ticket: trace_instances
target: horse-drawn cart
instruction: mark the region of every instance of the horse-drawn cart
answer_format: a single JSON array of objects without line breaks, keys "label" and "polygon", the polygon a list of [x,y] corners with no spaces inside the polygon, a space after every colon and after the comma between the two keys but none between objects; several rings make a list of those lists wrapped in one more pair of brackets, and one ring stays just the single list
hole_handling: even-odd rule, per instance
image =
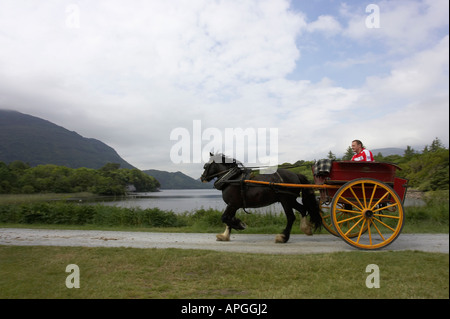
[{"label": "horse-drawn cart", "polygon": [[314,177],[314,184],[302,184],[274,183],[250,180],[246,180],[245,183],[263,184],[291,188],[314,188],[319,190],[322,221],[325,228],[332,234],[339,237],[352,246],[363,249],[376,249],[384,247],[393,242],[399,235],[403,227],[404,215],[403,202],[406,194],[407,180],[395,176],[396,170],[401,168],[393,164],[377,162],[330,161],[328,169],[319,170],[321,165],[312,166]]},{"label": "horse-drawn cart", "polygon": [[[302,215],[301,228],[306,234],[312,234],[312,227],[318,228],[322,225],[332,234],[341,238],[351,246],[369,250],[382,248],[393,242],[399,235],[403,227],[404,215],[403,203],[406,193],[408,180],[394,176],[400,167],[390,163],[319,160],[313,167],[314,184],[310,183],[304,175],[295,173],[286,169],[279,169],[273,174],[253,174],[240,163],[221,154],[211,154],[211,160],[205,164],[201,180],[208,182],[217,177],[218,179],[213,185],[222,192],[222,196],[227,206],[222,215],[222,220],[227,226],[224,233],[217,235],[217,240],[229,241],[231,229],[241,230],[246,228],[246,224],[234,216],[239,208],[253,208],[266,206],[280,201],[287,218],[286,228],[276,238],[276,243],[286,243],[289,239],[292,226],[295,220],[294,209]],[[295,200],[301,193],[302,205]],[[310,224],[305,220],[308,215],[310,219]]]}]

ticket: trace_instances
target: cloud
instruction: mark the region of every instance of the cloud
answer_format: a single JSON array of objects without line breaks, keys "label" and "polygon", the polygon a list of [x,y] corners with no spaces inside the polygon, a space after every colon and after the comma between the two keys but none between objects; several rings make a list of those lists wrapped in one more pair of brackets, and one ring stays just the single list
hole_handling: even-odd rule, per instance
[{"label": "cloud", "polygon": [[[392,100],[404,99],[414,101],[426,99],[441,94],[448,94],[449,46],[449,37],[447,35],[433,47],[429,49],[420,51],[413,55],[394,64],[394,65],[388,76],[372,76],[367,78],[367,86],[365,89],[372,94],[382,97],[385,100],[391,99]],[[390,102],[388,106],[392,106]]]},{"label": "cloud", "polygon": [[[317,19],[309,22],[308,12],[293,8],[285,0],[213,1],[135,1],[128,3],[119,0],[63,2],[50,0],[35,2],[17,0],[0,2],[0,108],[10,108],[44,118],[88,137],[100,139],[117,150],[119,154],[132,164],[142,169],[182,170],[196,176],[202,165],[174,165],[170,160],[170,151],[175,142],[170,140],[170,132],[179,127],[192,131],[193,120],[200,120],[203,129],[215,128],[223,132],[227,128],[278,128],[280,162],[324,157],[330,149],[337,154],[343,153],[352,139],[359,138],[372,147],[405,146],[407,142],[430,143],[436,135],[448,143],[447,120],[439,114],[448,109],[448,31],[443,33],[442,28],[448,25],[443,10],[449,6],[445,1],[380,1],[381,29],[368,29],[363,25],[367,14],[361,5],[341,5],[335,14],[321,9]],[[357,85],[349,85],[346,78],[349,69],[366,66]],[[317,80],[308,79],[298,65],[305,61],[317,70]],[[429,106],[435,111],[430,115],[424,110]],[[303,48],[315,47],[314,53]],[[339,70],[332,77],[331,70]]]},{"label": "cloud", "polygon": [[348,18],[348,24],[344,31],[344,35],[350,38],[361,41],[370,42],[378,46],[387,46],[389,51],[395,53],[406,53],[419,48],[423,48],[437,40],[435,31],[440,30],[448,33],[448,22],[449,2],[442,0],[435,1],[431,0],[419,1],[385,1],[387,0],[376,3],[379,9],[379,19],[380,23],[379,28],[367,28],[366,21],[373,12],[366,13],[361,7],[351,8],[343,3],[340,14]]},{"label": "cloud", "polygon": [[306,30],[309,32],[319,32],[323,33],[327,35],[335,35],[341,32],[342,31],[342,27],[338,21],[332,16],[326,15],[320,15],[317,20],[307,25]]}]

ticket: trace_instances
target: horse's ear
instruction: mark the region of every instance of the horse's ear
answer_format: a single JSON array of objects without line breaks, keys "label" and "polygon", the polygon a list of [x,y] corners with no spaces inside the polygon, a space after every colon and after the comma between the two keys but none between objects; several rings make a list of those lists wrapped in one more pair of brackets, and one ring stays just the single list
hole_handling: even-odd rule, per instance
[{"label": "horse's ear", "polygon": [[214,156],[214,155],[211,151],[210,154],[211,157]]}]

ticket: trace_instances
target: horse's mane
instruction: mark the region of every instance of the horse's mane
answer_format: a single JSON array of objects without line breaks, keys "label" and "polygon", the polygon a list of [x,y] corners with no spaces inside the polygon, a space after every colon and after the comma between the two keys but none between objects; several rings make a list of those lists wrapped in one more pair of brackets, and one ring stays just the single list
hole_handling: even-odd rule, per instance
[{"label": "horse's mane", "polygon": [[236,166],[241,166],[239,167],[245,168],[245,166],[239,161],[222,153],[217,153],[211,156],[211,160],[215,161],[216,163],[229,164],[236,164]]}]

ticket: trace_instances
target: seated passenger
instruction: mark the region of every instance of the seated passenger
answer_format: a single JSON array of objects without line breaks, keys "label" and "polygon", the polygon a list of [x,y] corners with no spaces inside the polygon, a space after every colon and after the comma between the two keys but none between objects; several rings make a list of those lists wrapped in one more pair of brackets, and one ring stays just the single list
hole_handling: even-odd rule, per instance
[{"label": "seated passenger", "polygon": [[352,157],[351,161],[367,161],[369,162],[374,161],[373,155],[371,151],[364,148],[361,141],[359,140],[353,140],[352,143],[351,147],[352,149],[356,154]]}]

